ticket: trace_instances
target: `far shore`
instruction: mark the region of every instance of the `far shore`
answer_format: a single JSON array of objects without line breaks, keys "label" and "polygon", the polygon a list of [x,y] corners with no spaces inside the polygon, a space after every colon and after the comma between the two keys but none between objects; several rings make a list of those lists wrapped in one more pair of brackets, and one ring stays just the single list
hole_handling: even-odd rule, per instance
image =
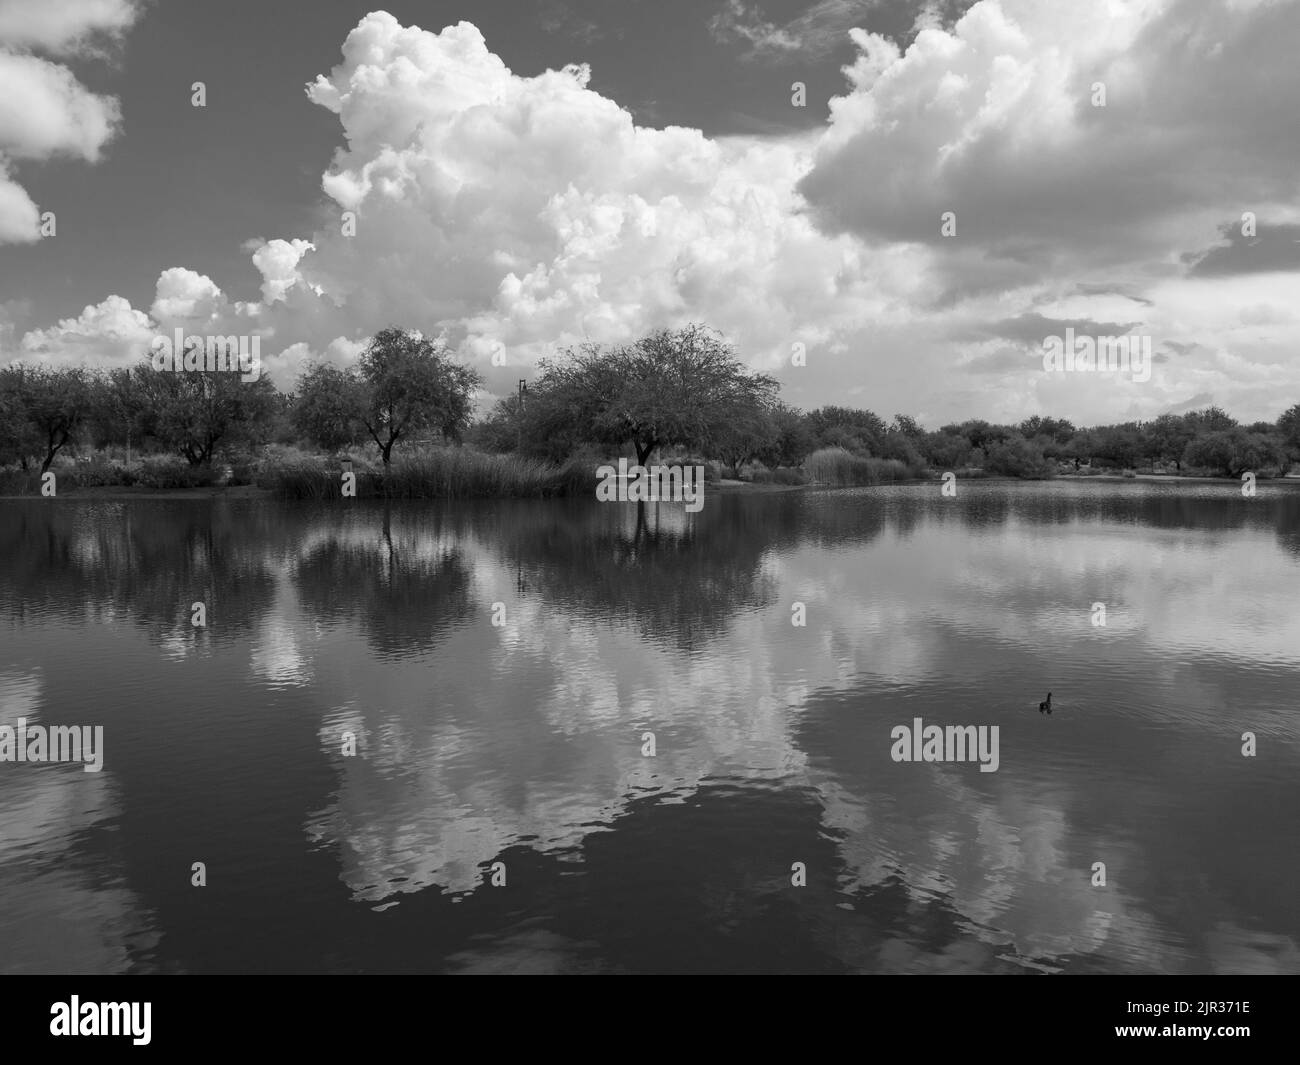
[{"label": "far shore", "polygon": [[[132,486],[97,486],[63,489],[54,499],[122,501],[160,499],[189,501],[214,499],[273,500],[281,498],[272,489],[251,485],[161,489]],[[1048,481],[1109,482],[1168,482],[1238,486],[1242,482],[1232,478],[1168,474],[1136,473],[1128,477],[1118,473],[1100,474],[1059,474]],[[832,488],[820,482],[797,485],[749,482],[731,479],[707,483],[706,492],[767,494]],[[1048,482],[1002,476],[967,477],[966,480],[997,484],[1039,484]],[[911,479],[857,487],[913,486],[940,483],[937,477],[926,479]],[[1300,486],[1300,476],[1290,475],[1282,478],[1260,479],[1261,484]],[[39,499],[39,495],[0,494],[0,500]]]},{"label": "far shore", "polygon": [[[151,499],[196,500],[217,498],[271,500],[281,498],[271,489],[249,485],[234,486],[214,486],[199,488],[160,489],[129,486],[93,486],[60,490],[54,499],[92,499],[117,501]],[[708,483],[706,491],[738,492],[762,494],[800,490],[826,486],[817,484],[795,485],[765,484],[731,480]],[[0,500],[29,499],[42,498],[37,495],[12,495],[0,495]],[[363,501],[373,502],[376,497],[370,497]]]}]

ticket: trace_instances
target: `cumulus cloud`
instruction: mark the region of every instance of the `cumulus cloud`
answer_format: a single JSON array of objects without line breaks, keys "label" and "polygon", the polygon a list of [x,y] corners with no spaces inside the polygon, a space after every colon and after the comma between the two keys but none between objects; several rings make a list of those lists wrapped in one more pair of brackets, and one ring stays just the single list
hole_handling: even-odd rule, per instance
[{"label": "cumulus cloud", "polygon": [[212,322],[229,309],[229,304],[221,290],[210,278],[183,267],[174,267],[163,271],[157,282],[151,313],[156,320],[167,322],[178,319],[190,322]]},{"label": "cumulus cloud", "polygon": [[[1052,5],[1032,0],[982,0],[948,30],[925,28],[904,54],[890,39],[855,28],[852,34],[862,53],[846,71],[851,91],[831,102],[831,122],[801,187],[828,231],[856,233],[869,241],[908,241],[1017,262],[1024,278],[1049,265],[1093,266],[1205,243],[1229,204],[1282,204],[1294,198],[1300,113],[1290,104],[1300,92],[1300,68],[1293,62],[1292,43],[1300,30],[1300,7],[1293,3],[1082,0]],[[948,210],[956,213],[956,239],[942,236],[939,217]],[[1093,106],[1096,84],[1105,86],[1105,106]]]},{"label": "cumulus cloud", "polygon": [[39,238],[40,214],[37,206],[25,190],[9,177],[8,170],[0,160],[0,244],[33,242]]},{"label": "cumulus cloud", "polygon": [[[581,340],[622,342],[650,329],[701,320],[722,330],[754,367],[779,373],[794,403],[844,401],[915,414],[930,424],[977,415],[1015,421],[1046,409],[1081,421],[1150,416],[1205,392],[1232,409],[1269,415],[1276,397],[1299,383],[1284,357],[1299,340],[1285,243],[1295,246],[1300,73],[1289,53],[1300,3],[1240,1],[981,0],[953,23],[959,2],[927,4],[910,46],[855,28],[858,55],[824,130],[764,138],[708,137],[695,128],[641,126],[623,106],[593,90],[585,64],[525,77],[513,73],[468,22],[429,33],[378,11],[362,18],[343,43],[341,63],[306,86],[308,100],[338,116],[342,141],[322,179],[323,198],[313,231],[252,240],[246,247],[261,278],[261,303],[232,303],[197,271],[165,271],[152,314],[230,320],[263,336],[283,375],[311,358],[349,359],[375,330],[396,323],[447,339],[503,395],[542,357]],[[1139,384],[1043,374],[1019,345],[1041,342],[1040,324],[1133,322],[1158,345],[1198,344]],[[0,175],[0,234],[31,226],[35,205]],[[1221,227],[1247,209],[1268,220],[1268,245],[1242,247]],[[95,143],[65,122],[64,151]],[[792,371],[788,355],[796,342],[808,349],[808,366]],[[956,236],[941,236],[941,214],[956,213]],[[35,151],[41,131],[11,120]],[[1106,85],[1106,107],[1092,107],[1094,82]]]},{"label": "cumulus cloud", "polygon": [[91,162],[99,160],[101,150],[114,133],[120,116],[116,99],[91,93],[80,84],[68,68],[35,56],[0,52],[0,142],[6,155],[16,159],[44,159],[61,154],[76,156]]},{"label": "cumulus cloud", "polygon": [[[764,18],[755,6],[748,5],[742,0],[725,0],[723,7],[708,21],[709,28],[715,38],[721,41],[740,40],[747,42],[751,47],[751,55],[767,53],[793,53],[799,51],[804,43],[797,27],[782,27]],[[830,0],[836,7],[843,7],[839,0]]]},{"label": "cumulus cloud", "polygon": [[97,41],[118,39],[138,18],[141,5],[134,0],[0,0],[0,42],[10,46],[37,48],[57,54],[74,53],[92,49]]},{"label": "cumulus cloud", "polygon": [[1189,253],[1182,258],[1192,263],[1189,274],[1196,277],[1211,277],[1235,274],[1280,271],[1300,271],[1300,224],[1261,225],[1254,236],[1243,235],[1241,222],[1229,222],[1221,227],[1223,241],[1199,253]]},{"label": "cumulus cloud", "polygon": [[1080,336],[1120,336],[1128,333],[1137,323],[1122,323],[1095,321],[1086,318],[1066,319],[1052,319],[1036,313],[1027,313],[1012,318],[990,323],[984,330],[987,335],[1007,339],[1029,346],[1039,346],[1046,336],[1063,336],[1066,329],[1071,329]]},{"label": "cumulus cloud", "polygon": [[[85,366],[97,370],[135,365],[150,353],[153,340],[180,328],[189,336],[260,336],[265,372],[278,387],[288,389],[309,364],[323,362],[341,366],[354,364],[370,337],[338,335],[311,341],[296,339],[291,326],[294,318],[266,313],[266,305],[232,300],[211,278],[184,267],[172,267],[160,272],[148,312],[133,308],[127,299],[114,295],[49,328],[28,331],[13,352],[4,343],[7,304],[0,303],[0,357],[9,360]],[[258,243],[259,250],[272,243],[289,246],[288,241]]]},{"label": "cumulus cloud", "polygon": [[311,242],[299,239],[289,240],[275,239],[264,242],[258,242],[252,255],[252,260],[263,276],[262,293],[265,304],[284,301],[289,290],[302,280],[297,265],[307,251],[315,249]]},{"label": "cumulus cloud", "polygon": [[25,362],[72,363],[94,369],[108,369],[134,365],[149,354],[154,339],[178,327],[193,335],[243,335],[265,331],[258,327],[247,304],[230,300],[210,278],[183,267],[172,267],[161,272],[155,287],[155,297],[148,312],[132,307],[127,299],[113,294],[98,304],[87,306],[78,316],[61,320],[51,327],[28,331],[23,337],[17,357]]},{"label": "cumulus cloud", "polygon": [[923,28],[938,28],[952,21],[971,4],[971,0],[926,0],[919,14],[914,14],[914,0],[818,0],[799,15],[783,23],[776,23],[765,17],[760,4],[751,0],[723,0],[722,6],[708,19],[708,27],[715,40],[724,43],[742,42],[746,47],[742,59],[773,62],[800,61],[825,57],[849,44],[849,30],[867,22],[890,26],[899,38],[908,40]]},{"label": "cumulus cloud", "polygon": [[[322,182],[338,211],[357,211],[357,236],[339,237],[337,222],[315,234],[290,271],[333,299],[293,306],[294,334],[348,335],[399,319],[449,335],[503,393],[522,367],[578,339],[621,340],[649,328],[699,318],[720,327],[757,366],[785,367],[794,341],[820,353],[792,387],[852,390],[869,365],[893,377],[896,409],[915,408],[916,384],[938,368],[957,390],[963,362],[981,350],[953,351],[947,336],[989,337],[991,327],[1034,312],[1061,287],[1096,295],[1055,313],[1059,319],[1121,321],[1109,293],[1143,304],[1151,287],[1178,276],[1179,241],[1203,248],[1217,232],[1226,188],[1258,205],[1279,199],[1296,139],[1282,136],[1297,120],[1270,95],[1260,116],[1242,117],[1263,78],[1300,82],[1276,36],[1297,7],[1260,6],[1244,14],[1225,2],[1191,10],[1164,0],[1125,4],[1111,19],[1089,2],[1063,11],[1022,0],[983,0],[946,31],[937,5],[909,49],[855,30],[861,52],[824,133],[763,139],[705,137],[697,130],[639,127],[627,111],[591,90],[584,65],[527,78],[514,75],[467,22],[432,34],[372,13],[348,35],[340,65],[308,86],[309,98],[339,115],[346,141]],[[1039,402],[1043,381],[1027,389],[1024,370],[1006,400],[1024,408]],[[938,220],[950,208],[958,213],[958,239],[943,242]],[[1179,49],[1215,52],[1208,74]],[[1229,162],[1207,162],[1226,137],[1237,147]],[[1090,106],[1095,80],[1108,84],[1107,108]],[[1174,337],[1196,328],[1194,315],[1168,327]],[[512,366],[493,372],[490,354],[503,349]],[[822,25],[839,8],[819,4]],[[1208,163],[1190,176],[1185,158]],[[1181,94],[1206,104],[1193,114]]]},{"label": "cumulus cloud", "polygon": [[23,361],[57,364],[73,363],[98,368],[133,365],[146,352],[157,330],[147,313],[133,309],[127,299],[114,295],[96,305],[88,306],[76,317],[61,320],[51,328],[29,331],[21,341]]},{"label": "cumulus cloud", "polygon": [[138,8],[129,0],[0,0],[0,243],[31,243],[40,239],[40,213],[32,196],[12,177],[11,160],[43,160],[67,155],[95,163],[120,126],[120,110],[116,98],[92,93],[79,82],[68,67],[29,53],[26,49],[37,47],[60,55],[88,50],[92,41],[119,36],[134,20]]},{"label": "cumulus cloud", "polygon": [[[431,333],[441,328],[481,365],[491,384],[512,387],[517,369],[569,342],[625,339],[647,329],[699,317],[721,328],[756,359],[776,363],[796,340],[812,344],[852,318],[883,311],[891,289],[884,260],[869,261],[853,239],[822,235],[801,215],[794,185],[808,159],[804,141],[711,140],[695,129],[638,127],[629,112],[589,88],[590,70],[582,64],[528,78],[512,74],[468,22],[429,34],[378,12],[363,19],[343,44],[344,62],[308,87],[309,98],[339,115],[346,139],[322,185],[340,211],[357,212],[357,235],[343,238],[337,224],[312,238],[316,249],[299,260],[302,277],[348,303],[349,313],[371,331],[396,314]],[[503,348],[514,367],[494,373],[488,356]],[[332,336],[344,332],[323,308]]]}]

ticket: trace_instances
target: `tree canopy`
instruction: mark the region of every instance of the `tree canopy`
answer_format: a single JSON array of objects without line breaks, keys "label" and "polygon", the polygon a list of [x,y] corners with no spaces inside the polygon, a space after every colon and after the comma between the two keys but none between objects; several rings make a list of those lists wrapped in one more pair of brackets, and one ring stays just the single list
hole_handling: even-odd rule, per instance
[{"label": "tree canopy", "polygon": [[332,451],[363,438],[374,442],[385,465],[390,464],[394,446],[423,432],[437,432],[445,440],[459,440],[470,421],[474,393],[482,381],[475,371],[452,360],[443,346],[416,332],[391,327],[379,331],[364,350],[356,366],[345,370],[325,365],[310,366],[299,379],[293,423],[311,439]]},{"label": "tree canopy", "polygon": [[750,372],[736,356],[733,348],[717,333],[697,324],[677,330],[659,330],[629,345],[609,348],[593,345],[567,350],[561,359],[542,362],[540,379],[529,390],[524,424],[531,440],[562,438],[568,443],[583,441],[613,445],[632,444],[639,463],[645,464],[656,448],[667,446],[708,449],[739,438],[733,423],[754,422],[775,404],[778,385],[770,376]]}]

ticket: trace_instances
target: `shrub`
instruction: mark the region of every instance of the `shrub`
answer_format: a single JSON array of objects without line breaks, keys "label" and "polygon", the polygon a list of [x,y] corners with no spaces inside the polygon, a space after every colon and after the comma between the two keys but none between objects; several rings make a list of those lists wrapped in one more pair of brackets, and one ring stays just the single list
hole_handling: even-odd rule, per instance
[{"label": "shrub", "polygon": [[167,455],[146,456],[141,462],[135,478],[142,487],[153,489],[188,489],[211,486],[217,476],[211,467],[205,465],[193,466],[179,456]]},{"label": "shrub", "polygon": [[1191,441],[1184,450],[1182,464],[1235,479],[1243,472],[1252,471],[1258,474],[1266,470],[1276,469],[1283,470],[1289,465],[1284,448],[1277,436],[1249,432],[1238,427],[1203,435]]},{"label": "shrub", "polygon": [[1027,479],[1046,479],[1053,475],[1053,464],[1046,459],[1038,446],[1017,434],[1002,441],[990,444],[987,453],[985,467],[992,473]]},{"label": "shrub", "polygon": [[256,463],[248,461],[231,463],[230,474],[226,482],[229,486],[242,486],[254,484],[257,478],[258,468]]},{"label": "shrub", "polygon": [[964,437],[956,433],[940,431],[926,434],[922,441],[923,450],[931,465],[940,470],[952,470],[968,462],[973,450],[969,441]]},{"label": "shrub", "polygon": [[[410,499],[533,497],[595,492],[597,462],[590,461],[590,456],[580,455],[560,465],[510,454],[486,454],[470,448],[435,447],[396,457],[385,471],[358,460],[353,462],[358,497],[382,496]],[[342,462],[337,458],[314,457],[272,466],[268,461],[257,483],[293,500],[338,498],[341,487]]]},{"label": "shrub", "polygon": [[595,468],[582,460],[571,461],[560,467],[538,460],[500,454],[491,455],[465,448],[435,448],[407,456],[394,462],[382,479],[383,495],[400,498],[528,497],[560,494],[567,483],[588,481],[595,486]]},{"label": "shrub", "polygon": [[39,494],[41,481],[39,471],[35,469],[25,471],[20,469],[0,469],[0,495],[34,495]]},{"label": "shrub", "polygon": [[104,453],[95,453],[72,463],[56,463],[52,468],[57,476],[59,486],[82,488],[89,487],[134,485],[137,479],[135,470],[126,468],[125,464],[109,460]]},{"label": "shrub", "polygon": [[582,480],[590,480],[593,485],[595,482],[595,471],[599,466],[607,464],[617,465],[617,457],[611,460],[603,449],[597,446],[589,444],[579,446],[560,464],[561,468],[570,469],[575,473],[579,470],[585,470],[587,476]]},{"label": "shrub", "polygon": [[818,450],[808,457],[803,467],[809,478],[813,481],[839,487],[869,485],[914,479],[918,474],[898,459],[882,459],[855,455],[840,447],[832,447]]},{"label": "shrub", "polygon": [[809,480],[808,474],[802,469],[795,467],[779,467],[772,470],[757,470],[753,477],[754,483],[771,483],[781,485],[800,485],[807,484]]},{"label": "shrub", "polygon": [[881,458],[899,460],[910,471],[916,471],[913,476],[921,476],[926,466],[926,461],[914,442],[902,432],[891,430],[884,434],[877,453]]},{"label": "shrub", "polygon": [[[305,456],[291,458],[278,462],[271,458],[263,461],[256,480],[257,485],[271,490],[285,498],[301,500],[315,500],[339,497],[342,483],[341,476],[343,468],[338,459],[318,456]],[[378,494],[377,477],[358,464],[354,464],[352,472],[356,474],[357,497],[366,497]]]}]

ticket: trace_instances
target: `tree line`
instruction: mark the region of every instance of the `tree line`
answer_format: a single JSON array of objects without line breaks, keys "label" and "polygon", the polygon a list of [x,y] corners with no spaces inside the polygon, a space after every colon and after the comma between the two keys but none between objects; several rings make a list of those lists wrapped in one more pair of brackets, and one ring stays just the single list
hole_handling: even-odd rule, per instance
[{"label": "tree line", "polygon": [[387,467],[403,449],[426,444],[471,445],[483,451],[558,462],[630,451],[641,464],[668,450],[716,460],[738,477],[749,464],[791,469],[826,448],[897,463],[913,477],[935,470],[975,469],[1015,477],[1044,477],[1064,468],[1168,469],[1238,476],[1245,471],[1284,473],[1300,456],[1300,404],[1293,405],[1275,421],[1242,425],[1218,407],[1111,425],[1077,427],[1065,419],[1035,416],[1011,426],[975,419],[927,430],[903,413],[888,422],[870,410],[828,406],[805,412],[782,402],[775,378],[746,368],[725,338],[704,326],[693,326],[656,331],[629,344],[574,346],[541,363],[535,380],[476,420],[472,409],[481,378],[438,343],[416,332],[390,327],[376,334],[353,367],[311,364],[287,394],[263,377],[248,382],[235,373],[158,370],[146,359],[135,367],[104,372],[17,364],[0,369],[0,464],[46,472],[59,456],[88,449],[125,447],[136,454],[173,453],[195,467],[274,441],[336,453],[366,447]]}]

